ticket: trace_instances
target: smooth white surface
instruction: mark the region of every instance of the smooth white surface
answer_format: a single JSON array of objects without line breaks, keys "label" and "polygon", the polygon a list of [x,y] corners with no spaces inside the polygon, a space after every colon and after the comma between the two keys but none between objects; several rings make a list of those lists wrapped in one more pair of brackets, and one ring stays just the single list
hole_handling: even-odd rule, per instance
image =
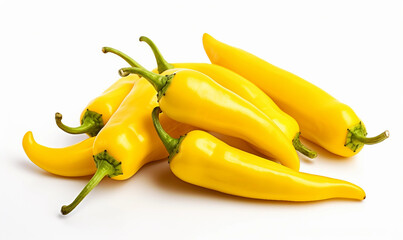
[{"label": "smooth white surface", "polygon": [[[33,1],[0,1],[0,100],[1,155],[0,239],[341,239],[403,239],[403,158],[402,143],[403,127],[403,73],[403,12],[401,1],[199,1],[120,1],[87,3],[83,1],[71,1],[64,3],[37,0]],[[169,62],[209,62],[202,48],[201,36],[205,31],[222,41],[249,51],[316,84],[353,108],[365,123],[370,135],[375,135],[386,129],[390,129],[391,138],[378,145],[366,146],[360,154],[350,159],[341,159],[311,145],[320,155],[312,162],[301,157],[301,171],[344,179],[360,185],[367,192],[367,199],[360,201],[333,200],[309,203],[292,203],[250,200],[222,194],[183,183],[173,175],[165,161],[147,165],[128,181],[103,180],[69,216],[62,216],[59,212],[61,205],[71,202],[90,178],[69,179],[54,176],[43,171],[30,162],[22,149],[21,140],[26,131],[32,130],[38,143],[54,147],[66,146],[82,140],[85,136],[71,136],[59,131],[54,122],[54,113],[60,110],[67,125],[76,125],[83,106],[119,78],[116,70],[127,65],[115,56],[102,54],[101,47],[110,46],[122,50],[150,69],[155,67],[153,56],[146,44],[138,42],[138,37],[144,35],[153,39]]]}]

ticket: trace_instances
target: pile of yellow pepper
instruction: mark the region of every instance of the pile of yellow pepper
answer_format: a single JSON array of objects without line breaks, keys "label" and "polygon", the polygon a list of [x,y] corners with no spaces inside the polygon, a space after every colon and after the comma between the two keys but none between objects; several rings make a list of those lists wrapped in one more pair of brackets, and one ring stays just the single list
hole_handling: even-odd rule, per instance
[{"label": "pile of yellow pepper", "polygon": [[56,124],[65,132],[75,134],[88,134],[90,138],[71,146],[63,148],[49,148],[36,143],[31,132],[27,132],[23,138],[23,147],[30,160],[41,168],[53,174],[70,177],[94,175],[72,203],[61,207],[62,214],[70,213],[105,176],[118,180],[129,179],[146,163],[167,158],[172,172],[179,178],[189,183],[225,193],[250,198],[289,201],[313,201],[334,198],[365,199],[365,192],[359,187],[346,181],[299,172],[300,165],[297,151],[311,159],[318,155],[299,141],[300,136],[337,155],[348,157],[355,155],[367,144],[379,143],[389,137],[388,130],[375,137],[368,138],[365,126],[350,107],[341,103],[324,91],[303,79],[277,67],[247,52],[218,41],[207,34],[203,34],[203,46],[212,63],[168,63],[151,40],[145,36],[139,39],[150,46],[157,60],[158,68],[152,71],[147,70],[127,55],[113,48],[103,47],[102,52],[117,54],[131,66],[118,71],[122,77],[101,95],[90,102],[81,115],[81,126],[69,127],[62,123],[62,114],[55,113]]}]

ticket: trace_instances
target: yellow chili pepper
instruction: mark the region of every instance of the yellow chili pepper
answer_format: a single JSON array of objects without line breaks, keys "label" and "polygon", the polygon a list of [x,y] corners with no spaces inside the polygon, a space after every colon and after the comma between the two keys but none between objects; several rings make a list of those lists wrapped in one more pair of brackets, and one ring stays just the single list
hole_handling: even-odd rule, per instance
[{"label": "yellow chili pepper", "polygon": [[[29,131],[23,136],[23,147],[26,154],[31,161],[39,167],[48,172],[56,175],[68,177],[79,177],[93,175],[97,169],[93,157],[93,145],[95,137],[88,138],[76,144],[62,148],[51,148],[38,144],[35,140],[31,132]],[[210,133],[214,136],[233,147],[252,154],[262,156],[260,153],[255,150],[246,142],[240,139],[216,133]],[[172,122],[178,129],[182,126],[176,124],[178,123],[169,120],[163,115],[162,118],[164,123],[171,129],[169,125]],[[155,149],[155,151],[165,151],[163,150],[159,150]],[[176,130],[171,130],[171,132],[176,132]]]},{"label": "yellow chili pepper", "polygon": [[[124,180],[129,178],[135,174],[142,166],[151,161],[162,159],[169,156],[154,130],[150,113],[157,104],[156,92],[147,80],[141,77],[135,84],[131,91],[123,101],[117,110],[98,134],[95,139],[92,150],[97,168],[96,172],[92,178],[73,202],[69,205],[63,206],[61,210],[62,214],[67,214],[73,210],[94,187],[106,176],[116,180]],[[169,126],[169,131],[178,136],[187,132],[193,128],[177,122],[165,117],[163,124]]]},{"label": "yellow chili pepper", "polygon": [[160,109],[158,107],[153,110],[153,120],[155,128],[169,153],[170,169],[176,176],[186,182],[199,186],[233,195],[251,198],[273,200],[298,201],[313,201],[334,198],[345,198],[361,200],[365,199],[365,192],[359,187],[351,183],[341,180],[321,176],[298,172],[276,163],[242,151],[229,146],[211,135],[205,132],[198,130],[192,131],[178,139],[172,137],[164,131],[158,120],[158,116]]},{"label": "yellow chili pepper", "polygon": [[161,73],[167,70],[177,68],[190,69],[198,71],[205,74],[224,87],[232,91],[251,103],[268,116],[280,129],[293,144],[295,149],[308,157],[313,158],[317,156],[316,152],[313,151],[304,146],[299,140],[300,131],[298,123],[290,116],[281,110],[273,101],[273,100],[255,85],[246,79],[230,70],[214,64],[200,63],[178,63],[170,64],[165,60],[157,47],[149,38],[142,36],[139,40],[146,42],[151,48],[156,58],[158,66],[158,73]]},{"label": "yellow chili pepper", "polygon": [[[95,137],[88,138],[76,144],[62,148],[51,148],[38,144],[35,140],[31,132],[29,131],[23,136],[23,147],[26,154],[31,161],[39,167],[48,172],[56,175],[68,177],[79,177],[93,175],[97,169],[93,157],[93,145]],[[256,155],[263,156],[255,150],[246,142],[240,139],[216,133],[210,133],[214,136],[233,147],[240,149],[243,151]],[[178,123],[168,120],[163,114],[162,119],[165,124],[170,130],[172,127],[168,125],[172,122],[178,129],[182,126],[176,124]],[[155,149],[155,151],[165,151],[161,150]],[[171,132],[176,132],[176,130],[171,130]],[[154,147],[163,147],[162,145]]]},{"label": "yellow chili pepper", "polygon": [[273,99],[280,108],[297,120],[300,125],[302,136],[319,145],[331,152],[338,155],[346,157],[353,156],[361,150],[364,144],[374,144],[382,141],[389,137],[389,132],[386,131],[375,137],[369,138],[366,137],[367,133],[365,126],[350,107],[338,101],[320,88],[297,76],[273,65],[245,51],[228,45],[218,41],[207,34],[203,34],[203,41],[204,48],[212,63],[225,67],[239,74],[255,84]]},{"label": "yellow chili pepper", "polygon": [[250,143],[255,146],[267,156],[271,156],[286,166],[296,170],[299,170],[299,160],[295,150],[282,131],[275,125],[271,119],[249,102],[233,92],[225,88],[206,75],[193,70],[184,69],[180,70],[176,69],[168,70],[161,75],[139,68],[132,67],[119,69],[121,76],[125,76],[131,73],[135,73],[140,75],[147,79],[155,88],[158,92],[159,105],[167,116],[179,122],[185,123],[202,129],[240,138]]},{"label": "yellow chili pepper", "polygon": [[[79,134],[86,133],[90,136],[96,136],[97,134],[108,121],[114,112],[116,111],[123,100],[131,90],[134,84],[139,78],[137,75],[133,75],[119,79],[99,96],[90,102],[82,113],[80,118],[82,124],[78,127],[68,127],[61,122],[63,116],[59,113],[56,113],[55,117],[56,123],[63,131],[73,134]],[[106,47],[101,50],[105,53],[110,52],[117,54],[125,60],[131,63],[133,67],[142,67],[142,66],[123,53],[115,49]]]},{"label": "yellow chili pepper", "polygon": [[86,139],[81,142],[65,148],[51,148],[40,145],[35,140],[31,131],[28,131],[23,138],[23,147],[26,154],[32,162],[41,168],[51,173],[62,176],[71,177],[87,176],[95,173],[96,169],[94,161],[89,161],[92,157],[92,149],[95,137],[93,137]]}]

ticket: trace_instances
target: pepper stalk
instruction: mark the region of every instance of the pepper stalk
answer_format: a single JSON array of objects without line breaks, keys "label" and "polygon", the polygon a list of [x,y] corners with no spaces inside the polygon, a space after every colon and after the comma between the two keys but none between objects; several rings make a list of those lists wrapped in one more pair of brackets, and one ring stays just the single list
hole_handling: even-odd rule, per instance
[{"label": "pepper stalk", "polygon": [[81,125],[77,127],[70,127],[63,124],[61,120],[62,120],[62,114],[58,112],[55,115],[55,120],[58,127],[62,130],[68,133],[73,134],[79,134],[86,133],[92,137],[96,136],[100,130],[101,130],[104,125],[102,117],[102,114],[87,109],[83,116],[81,120]]},{"label": "pepper stalk", "polygon": [[367,132],[365,126],[364,126],[361,121],[359,124],[348,129],[347,128],[347,132],[346,141],[344,146],[345,146],[349,148],[354,152],[355,152],[360,148],[365,145],[370,145],[379,143],[385,140],[389,137],[390,134],[388,130],[385,131],[378,135],[374,137],[365,137],[367,136]]},{"label": "pepper stalk", "polygon": [[73,202],[68,205],[63,205],[61,209],[61,214],[66,215],[76,208],[76,206],[87,196],[90,191],[94,189],[105,176],[112,177],[117,176],[122,174],[121,162],[120,162],[115,159],[105,151],[99,153],[93,157],[96,164],[97,170],[93,176],[87,184],[79,194],[74,200]]},{"label": "pepper stalk", "polygon": [[160,123],[159,118],[159,114],[163,111],[161,111],[160,107],[155,107],[152,112],[152,119],[154,127],[157,133],[168,152],[169,153],[168,162],[176,155],[179,151],[180,144],[186,135],[182,136],[179,138],[174,138],[169,135],[163,128]]},{"label": "pepper stalk", "polygon": [[145,69],[143,69],[135,67],[132,67],[128,68],[122,68],[119,70],[119,74],[123,77],[127,76],[132,73],[137,74],[143,77],[151,83],[157,92],[158,99],[159,101],[162,96],[164,96],[167,89],[172,79],[175,75],[175,73],[168,75],[163,76],[152,72]]},{"label": "pepper stalk", "polygon": [[145,36],[141,36],[138,41],[145,42],[149,45],[153,52],[156,59],[158,68],[158,72],[161,73],[169,69],[173,69],[174,67],[174,66],[166,61],[155,44],[149,38]]}]

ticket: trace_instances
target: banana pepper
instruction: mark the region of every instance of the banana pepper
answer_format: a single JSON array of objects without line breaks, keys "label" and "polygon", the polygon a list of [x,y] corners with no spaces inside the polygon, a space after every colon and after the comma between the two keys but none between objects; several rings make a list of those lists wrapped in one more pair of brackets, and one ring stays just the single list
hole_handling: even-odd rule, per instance
[{"label": "banana pepper", "polygon": [[40,145],[35,140],[31,131],[29,131],[24,135],[22,143],[25,153],[32,162],[41,168],[52,174],[69,177],[76,177],[92,175],[97,170],[94,162],[92,159],[92,149],[95,137],[93,137],[86,139],[81,142],[65,148],[51,148]]},{"label": "banana pepper", "polygon": [[318,87],[299,77],[275,66],[249,53],[238,48],[233,47],[218,41],[207,34],[203,34],[203,41],[204,48],[211,62],[229,69],[239,74],[255,84],[273,99],[276,104],[283,110],[294,118],[301,125],[301,133],[303,137],[315,143],[333,153],[341,156],[348,157],[355,155],[361,150],[364,144],[374,144],[382,141],[389,137],[389,132],[385,131],[377,136],[369,138],[366,137],[367,131],[363,123],[349,106],[338,101],[333,97]]},{"label": "banana pepper", "polygon": [[169,165],[171,170],[177,177],[186,182],[206,188],[229,194],[250,198],[270,200],[299,201],[313,201],[334,198],[341,198],[361,200],[365,199],[365,192],[359,187],[349,182],[331,178],[299,172],[278,164],[229,146],[206,132],[198,130],[192,131],[186,135],[179,138],[174,138],[164,131],[158,120],[158,115],[161,111],[158,107],[153,110],[152,115],[154,126],[166,148],[169,153]]},{"label": "banana pepper", "polygon": [[[71,127],[67,126],[62,123],[62,114],[56,112],[55,117],[56,123],[60,129],[68,133],[77,134],[87,133],[90,137],[96,136],[98,133],[111,117],[114,112],[116,111],[123,100],[131,90],[135,83],[139,78],[136,74],[131,76],[123,77],[114,83],[99,96],[89,102],[87,106],[81,115],[81,125],[77,127]],[[105,53],[110,52],[117,54],[125,60],[131,63],[133,67],[138,67],[142,68],[142,66],[123,53],[112,48],[105,47],[101,50]]]},{"label": "banana pepper", "polygon": [[[36,165],[47,172],[57,175],[67,177],[79,177],[93,175],[97,169],[93,157],[93,145],[95,137],[88,138],[76,144],[62,148],[52,148],[41,145],[36,142],[31,131],[28,131],[23,138],[23,149],[30,160]],[[264,156],[255,150],[246,142],[240,139],[216,133],[210,133],[222,141],[233,147],[252,154],[262,156]],[[164,115],[162,117],[164,124],[168,129],[172,129],[169,125],[170,123],[177,124],[177,122],[166,120]],[[161,145],[154,145],[154,151],[165,151],[161,149],[156,149],[159,147],[164,147]],[[154,129],[145,129],[146,132],[148,130],[155,131]]]},{"label": "banana pepper", "polygon": [[[95,138],[92,149],[92,153],[97,169],[92,178],[72,203],[62,207],[61,212],[65,215],[72,211],[95,186],[106,176],[116,180],[124,180],[129,178],[135,174],[142,166],[151,161],[162,159],[167,157],[168,155],[153,127],[152,121],[150,113],[157,104],[156,92],[149,82],[142,78],[135,82],[135,85],[116,111]],[[193,127],[182,124],[164,116],[163,125],[169,126],[169,131],[173,134],[178,136],[190,131]]]},{"label": "banana pepper", "polygon": [[214,64],[200,63],[177,63],[171,64],[166,61],[155,44],[148,38],[143,36],[142,36],[139,40],[146,42],[151,48],[156,58],[158,66],[158,73],[161,73],[167,70],[176,68],[179,69],[190,69],[198,71],[205,74],[224,87],[232,91],[251,103],[268,116],[280,129],[293,144],[295,149],[308,157],[313,158],[317,156],[316,152],[309,149],[302,144],[299,139],[300,132],[298,123],[290,116],[284,112],[274,103],[272,99],[255,85],[246,79],[230,70]]},{"label": "banana pepper", "polygon": [[243,139],[259,149],[263,153],[274,158],[292,169],[299,170],[300,163],[296,152],[291,142],[289,142],[283,132],[275,125],[271,119],[249,102],[233,92],[225,88],[206,75],[193,70],[183,69],[173,69],[165,71],[161,75],[139,68],[132,67],[120,69],[119,73],[124,76],[134,73],[142,76],[150,82],[158,92],[158,100],[161,108],[167,116],[179,122],[185,123],[203,129]]}]

